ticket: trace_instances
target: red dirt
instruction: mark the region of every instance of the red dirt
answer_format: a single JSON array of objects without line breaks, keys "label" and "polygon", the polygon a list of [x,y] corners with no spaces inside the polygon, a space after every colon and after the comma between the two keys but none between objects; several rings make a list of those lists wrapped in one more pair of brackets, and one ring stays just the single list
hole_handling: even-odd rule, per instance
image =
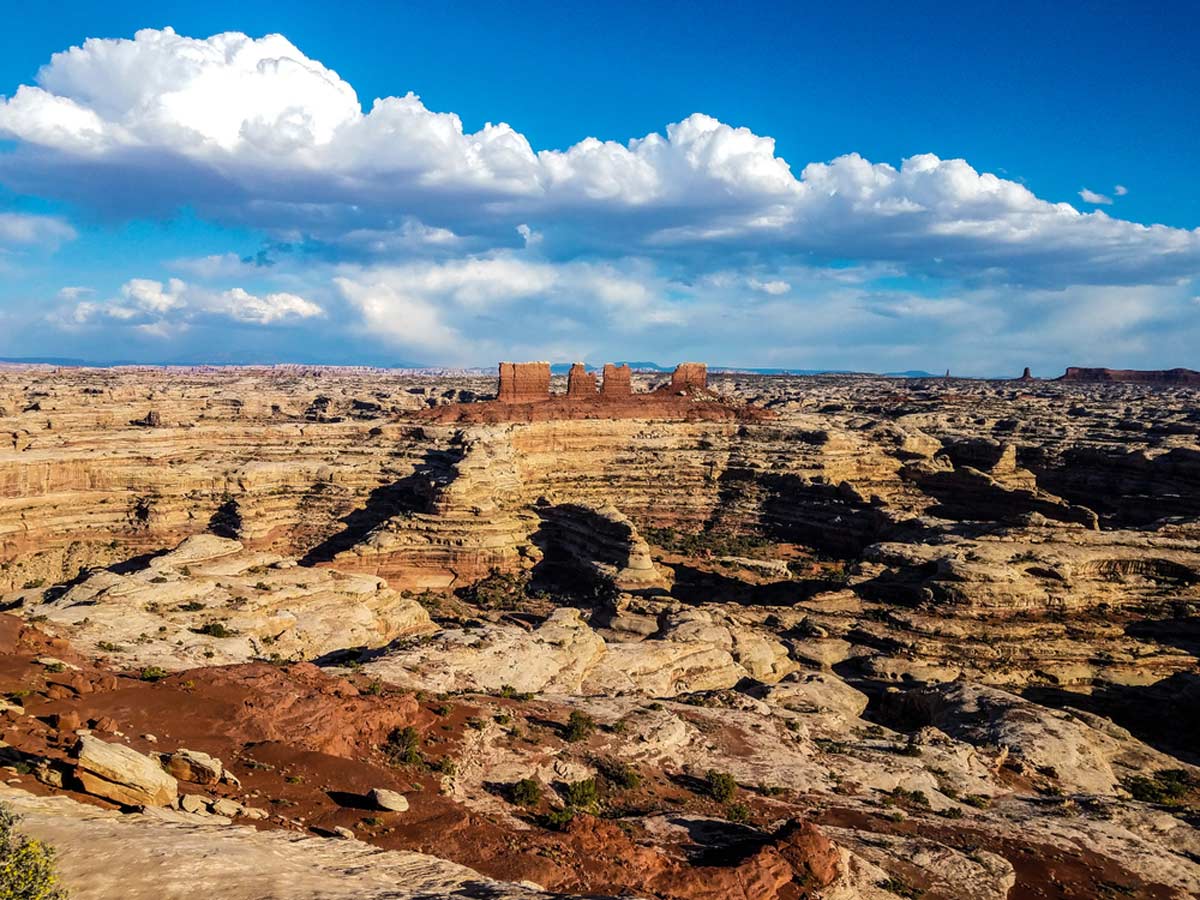
[{"label": "red dirt", "polygon": [[[230,797],[271,812],[270,819],[247,822],[261,829],[280,828],[327,833],[338,825],[353,828],[359,837],[381,847],[432,853],[501,879],[535,881],[555,890],[630,892],[674,900],[731,898],[743,900],[797,900],[831,878],[832,845],[811,826],[792,822],[750,853],[721,865],[693,866],[656,848],[637,845],[616,823],[580,814],[562,833],[538,827],[519,829],[474,812],[439,792],[439,777],[424,768],[388,766],[379,748],[393,729],[411,724],[422,733],[422,751],[430,762],[454,753],[469,719],[480,710],[469,703],[457,702],[450,713],[441,716],[407,692],[362,690],[307,663],[277,666],[261,663],[187,670],[152,682],[107,670],[12,616],[0,615],[0,695],[19,696],[26,714],[0,717],[2,737],[30,766],[45,758],[68,775],[76,727],[89,727],[104,740],[122,742],[145,754],[186,747],[216,755],[241,782],[241,787],[180,784],[181,792]],[[400,814],[375,811],[364,797],[375,786],[401,791],[410,799],[410,811]],[[111,803],[70,789],[56,790],[25,774],[17,783],[36,794],[59,793],[110,809]],[[655,776],[646,782],[662,789],[643,793],[678,807],[691,795]],[[80,668],[54,672],[32,660],[48,654]],[[549,714],[565,719],[565,712],[553,708]]]}]

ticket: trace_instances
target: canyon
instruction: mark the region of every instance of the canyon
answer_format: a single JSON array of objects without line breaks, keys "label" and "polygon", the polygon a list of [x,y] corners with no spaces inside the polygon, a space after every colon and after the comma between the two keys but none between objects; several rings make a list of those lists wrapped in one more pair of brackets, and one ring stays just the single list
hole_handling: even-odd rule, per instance
[{"label": "canyon", "polygon": [[[501,363],[497,376],[289,366],[253,368],[0,368],[0,763],[7,767],[0,800],[22,814],[26,831],[57,846],[73,897],[187,897],[196,883],[230,897],[261,897],[273,871],[289,897],[626,896],[653,898],[1186,898],[1200,891],[1200,392],[1187,372],[1150,377],[1075,368],[1058,380],[780,376],[713,372],[699,362],[652,374],[614,365],[553,374],[549,363]],[[102,861],[133,852],[135,874],[115,884]]]}]

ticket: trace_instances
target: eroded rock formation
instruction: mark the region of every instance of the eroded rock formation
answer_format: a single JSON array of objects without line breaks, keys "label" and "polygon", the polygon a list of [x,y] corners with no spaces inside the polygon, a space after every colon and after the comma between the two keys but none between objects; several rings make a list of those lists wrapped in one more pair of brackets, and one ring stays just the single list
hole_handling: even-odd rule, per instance
[{"label": "eroded rock formation", "polygon": [[[590,373],[525,382],[542,400],[492,402],[489,377],[292,369],[190,371],[3,369],[0,385],[0,600],[21,620],[0,615],[0,756],[17,788],[109,808],[143,791],[149,814],[65,812],[41,822],[77,878],[118,833],[159,847],[158,824],[200,856],[224,847],[277,874],[293,870],[292,841],[310,841],[312,865],[295,869],[331,896],[348,884],[365,896],[404,896],[405,887],[379,887],[373,866],[432,891],[539,897],[539,891],[666,898],[1031,897],[1188,897],[1200,891],[1196,704],[1200,703],[1200,421],[1195,390],[1185,383],[769,377],[715,373],[702,390],[677,394],[660,376],[609,369],[598,392]],[[128,772],[104,778],[80,767],[78,730],[119,751]]]},{"label": "eroded rock formation", "polygon": [[501,403],[523,403],[543,401],[549,399],[551,373],[549,362],[530,362],[522,363],[500,362],[497,395]]}]

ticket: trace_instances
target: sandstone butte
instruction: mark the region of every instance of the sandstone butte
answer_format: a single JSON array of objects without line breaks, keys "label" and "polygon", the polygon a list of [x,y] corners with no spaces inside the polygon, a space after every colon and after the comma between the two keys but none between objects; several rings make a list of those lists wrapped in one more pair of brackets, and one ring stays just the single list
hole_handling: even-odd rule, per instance
[{"label": "sandstone butte", "polygon": [[1200,729],[1200,391],[1184,375],[1077,370],[1058,380],[765,376],[682,365],[672,374],[511,363],[490,374],[284,367],[199,369],[0,367],[0,801],[24,817],[19,827],[58,848],[59,869],[74,896],[88,898],[646,897],[661,900],[1184,898],[1200,895]]},{"label": "sandstone butte", "polygon": [[768,411],[743,403],[735,403],[708,391],[706,363],[682,363],[675,368],[668,383],[644,393],[634,393],[630,366],[605,364],[598,386],[596,372],[587,372],[584,363],[575,363],[570,367],[565,393],[553,393],[550,362],[500,362],[495,401],[452,404],[426,411],[424,418],[440,422],[528,422],[560,419],[633,418],[703,421],[760,420],[770,417]]}]

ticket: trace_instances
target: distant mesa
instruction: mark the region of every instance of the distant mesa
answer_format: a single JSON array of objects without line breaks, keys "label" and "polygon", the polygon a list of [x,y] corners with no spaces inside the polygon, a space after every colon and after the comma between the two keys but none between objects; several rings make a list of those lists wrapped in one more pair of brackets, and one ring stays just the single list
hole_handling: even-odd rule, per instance
[{"label": "distant mesa", "polygon": [[634,392],[633,371],[629,365],[605,364],[601,373],[588,370],[583,362],[574,363],[568,371],[566,393],[553,393],[551,387],[552,366],[548,361],[530,362],[500,362],[496,400],[473,403],[449,404],[426,411],[426,417],[445,422],[504,422],[558,419],[663,417],[672,419],[707,420],[755,419],[770,417],[764,409],[743,404],[736,404],[709,391],[707,363],[684,362],[675,367],[667,384],[649,392]]},{"label": "distant mesa", "polygon": [[1184,368],[1174,368],[1166,370],[1139,370],[1075,367],[1068,367],[1063,375],[1056,380],[1067,382],[1090,382],[1177,385],[1200,385],[1200,372]]},{"label": "distant mesa", "polygon": [[[550,390],[551,366],[549,362],[528,362],[522,363],[500,362],[497,401],[504,403],[525,403],[549,401],[552,397]],[[603,380],[598,389],[596,372],[587,372],[584,362],[576,362],[569,368],[566,398],[575,400],[610,401],[629,400],[632,396],[632,372],[629,366],[604,365]],[[655,397],[664,393],[671,395],[691,395],[707,391],[707,365],[703,363],[682,363],[675,367],[668,386],[645,396]]]}]

